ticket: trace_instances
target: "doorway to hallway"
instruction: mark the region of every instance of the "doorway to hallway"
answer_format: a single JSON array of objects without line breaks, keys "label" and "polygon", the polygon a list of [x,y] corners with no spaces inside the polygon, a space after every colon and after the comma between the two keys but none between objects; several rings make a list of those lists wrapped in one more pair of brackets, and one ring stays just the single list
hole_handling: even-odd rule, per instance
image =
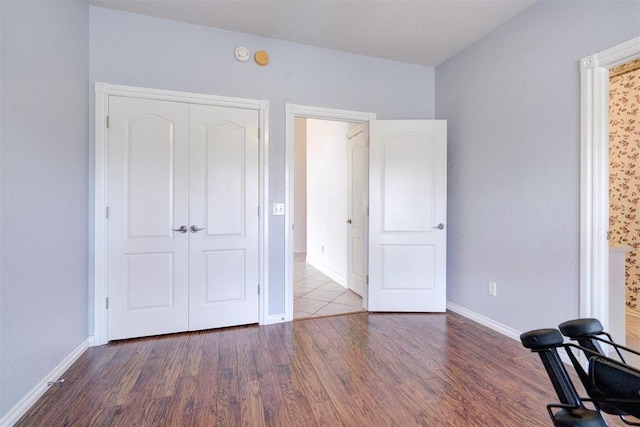
[{"label": "doorway to hallway", "polygon": [[302,117],[294,117],[294,154],[293,171],[294,181],[293,214],[294,218],[293,237],[294,260],[293,277],[293,310],[295,319],[308,317],[348,313],[362,310],[362,297],[365,278],[365,241],[364,237],[366,200],[366,145],[364,124],[338,120],[327,120]]},{"label": "doorway to hallway", "polygon": [[637,101],[640,96],[640,59],[636,59],[614,67],[609,70],[609,218],[610,274],[609,293],[612,319],[625,319],[626,332],[619,335],[626,335],[627,346],[640,351],[640,305],[637,301],[640,297],[640,264],[637,257],[640,244],[637,237],[640,232],[640,220],[636,214],[637,201],[640,194],[640,174],[636,172],[640,147],[640,137],[635,133],[640,127],[637,123]]},{"label": "doorway to hallway", "polygon": [[[368,145],[365,155],[364,185],[365,191],[364,201],[366,213],[363,232],[364,244],[361,259],[364,265],[363,308],[371,311],[444,312],[446,305],[446,120],[376,120],[374,114],[286,104],[286,145],[285,238],[285,320],[292,320],[294,311],[293,280],[294,237],[297,226],[294,220],[295,193],[294,142],[295,117],[301,117],[333,121],[344,121],[363,124]],[[330,164],[323,169],[323,179],[335,175],[336,165]],[[354,224],[353,218],[341,216],[342,226]],[[307,248],[323,250],[324,245],[307,242]],[[323,210],[334,202],[317,204],[318,210]],[[307,250],[307,262],[314,256]],[[335,280],[330,269],[325,274]],[[308,212],[316,211],[308,206]]]}]

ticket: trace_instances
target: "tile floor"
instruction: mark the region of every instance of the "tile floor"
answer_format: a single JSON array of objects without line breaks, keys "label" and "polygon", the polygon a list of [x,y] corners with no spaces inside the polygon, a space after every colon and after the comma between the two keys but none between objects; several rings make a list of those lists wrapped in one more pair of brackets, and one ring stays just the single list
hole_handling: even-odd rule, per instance
[{"label": "tile floor", "polygon": [[296,253],[294,257],[294,319],[344,314],[362,311],[362,298],[352,291],[343,287],[310,265],[305,262],[306,254]]}]

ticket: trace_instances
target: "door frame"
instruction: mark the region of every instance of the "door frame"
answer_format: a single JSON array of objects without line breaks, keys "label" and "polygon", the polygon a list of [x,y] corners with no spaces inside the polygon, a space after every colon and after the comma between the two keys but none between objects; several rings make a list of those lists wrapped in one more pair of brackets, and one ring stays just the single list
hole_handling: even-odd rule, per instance
[{"label": "door frame", "polygon": [[609,69],[618,65],[640,57],[640,36],[600,52],[580,59],[581,85],[581,131],[580,250],[580,286],[579,313],[582,318],[599,318],[605,330],[609,330],[609,245],[607,239],[609,212]]},{"label": "door frame", "polygon": [[[376,119],[376,113],[362,112],[285,103],[285,110],[285,215],[284,220],[285,224],[285,251],[284,298],[284,322],[293,320],[294,311],[293,282],[293,268],[294,244],[293,240],[294,196],[294,127],[295,117],[301,117],[309,119],[334,120],[348,122],[359,122],[364,124],[367,134],[369,127],[369,122]],[[363,307],[367,309],[367,299],[368,295],[366,285],[363,294]],[[368,175],[369,165],[367,160],[366,168]]]},{"label": "door frame", "polygon": [[90,246],[93,250],[93,302],[93,316],[94,328],[91,345],[95,346],[107,343],[108,320],[106,307],[108,291],[108,246],[106,210],[108,206],[108,132],[106,119],[109,114],[109,96],[115,96],[239,108],[257,110],[259,117],[259,206],[259,232],[258,243],[260,292],[259,297],[259,323],[264,325],[268,306],[268,244],[268,217],[266,208],[268,204],[268,139],[269,101],[227,97],[186,92],[118,85],[95,81],[94,88],[95,97],[94,132],[95,142],[94,169],[93,241]]}]

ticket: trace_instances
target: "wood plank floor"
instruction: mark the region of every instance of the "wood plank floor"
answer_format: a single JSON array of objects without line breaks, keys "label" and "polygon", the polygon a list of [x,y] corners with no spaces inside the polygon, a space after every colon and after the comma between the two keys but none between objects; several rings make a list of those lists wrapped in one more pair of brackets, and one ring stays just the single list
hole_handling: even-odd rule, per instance
[{"label": "wood plank floor", "polygon": [[341,316],[309,319],[268,326],[249,326],[122,341],[88,349],[63,376],[65,383],[53,385],[19,422],[18,426],[367,426],[551,426],[544,406],[555,400],[553,390],[538,357],[514,341],[456,314],[371,314],[366,312]]}]

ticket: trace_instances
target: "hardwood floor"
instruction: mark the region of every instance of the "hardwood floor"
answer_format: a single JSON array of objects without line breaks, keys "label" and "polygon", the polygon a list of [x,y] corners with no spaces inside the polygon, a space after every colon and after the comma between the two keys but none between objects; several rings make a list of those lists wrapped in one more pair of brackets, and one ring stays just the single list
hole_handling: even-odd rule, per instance
[{"label": "hardwood floor", "polygon": [[18,426],[399,426],[551,426],[544,406],[557,398],[538,358],[514,341],[456,314],[373,314],[364,312],[334,317],[315,318],[274,325],[241,327],[122,341],[91,348],[63,375],[65,383],[53,385],[19,422]]}]

